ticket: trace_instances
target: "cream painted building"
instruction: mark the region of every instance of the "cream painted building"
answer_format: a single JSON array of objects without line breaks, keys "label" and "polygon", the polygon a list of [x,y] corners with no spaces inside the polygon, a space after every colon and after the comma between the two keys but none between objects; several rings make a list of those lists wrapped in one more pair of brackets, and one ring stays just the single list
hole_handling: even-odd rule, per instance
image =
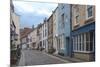
[{"label": "cream painted building", "polygon": [[[10,32],[11,44],[11,48],[16,47],[15,48],[18,46],[16,45],[20,45],[20,33],[19,29],[20,25],[19,27],[20,18],[19,15],[17,15],[14,11],[14,7],[12,2],[11,0],[10,8],[11,12],[10,13]],[[14,47],[12,47],[12,46],[13,46]]]},{"label": "cream painted building", "polygon": [[28,41],[29,48],[33,49],[37,49],[38,45],[37,44],[37,28],[34,28],[28,35],[29,43]]},{"label": "cream painted building", "polygon": [[58,6],[53,12],[53,43],[54,45],[53,46],[56,51],[55,50],[55,54],[58,54],[57,41],[57,33],[58,35],[57,29],[58,25],[57,24],[58,20],[57,16],[58,18]]},{"label": "cream painted building", "polygon": [[20,29],[19,31],[20,27],[19,25],[20,19],[19,15],[15,14],[17,13],[12,13],[12,19],[16,27],[15,32],[16,30],[17,41],[16,42],[16,46],[19,45],[20,45]]}]

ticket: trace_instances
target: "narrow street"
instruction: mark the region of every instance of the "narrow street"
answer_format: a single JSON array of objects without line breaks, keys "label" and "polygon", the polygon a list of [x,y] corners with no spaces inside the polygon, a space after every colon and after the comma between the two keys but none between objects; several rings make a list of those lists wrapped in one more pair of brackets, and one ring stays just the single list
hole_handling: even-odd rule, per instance
[{"label": "narrow street", "polygon": [[68,63],[70,62],[59,58],[45,53],[40,51],[34,50],[22,50],[22,53],[21,58],[19,62],[18,66],[23,66],[34,65],[38,65],[51,64],[57,64],[64,63]]}]

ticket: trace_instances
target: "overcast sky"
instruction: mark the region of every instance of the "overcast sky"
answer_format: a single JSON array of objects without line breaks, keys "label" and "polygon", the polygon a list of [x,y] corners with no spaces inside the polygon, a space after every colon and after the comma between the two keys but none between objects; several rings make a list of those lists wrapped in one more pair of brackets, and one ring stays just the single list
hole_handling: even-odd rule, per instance
[{"label": "overcast sky", "polygon": [[19,15],[20,15],[20,26],[21,28],[28,27],[32,27],[33,23],[34,24],[36,28],[37,24],[42,23],[44,18],[47,17],[49,17],[52,13],[52,12],[57,6],[57,4],[55,3],[47,3],[33,2],[29,2],[17,1],[13,1],[15,12],[16,13]]}]

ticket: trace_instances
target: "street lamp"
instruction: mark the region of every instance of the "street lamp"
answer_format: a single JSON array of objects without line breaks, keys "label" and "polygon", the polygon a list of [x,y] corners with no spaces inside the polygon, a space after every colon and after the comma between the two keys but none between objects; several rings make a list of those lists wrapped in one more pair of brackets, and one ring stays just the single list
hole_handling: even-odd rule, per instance
[{"label": "street lamp", "polygon": [[57,39],[58,35],[58,34],[56,34],[55,36]]}]

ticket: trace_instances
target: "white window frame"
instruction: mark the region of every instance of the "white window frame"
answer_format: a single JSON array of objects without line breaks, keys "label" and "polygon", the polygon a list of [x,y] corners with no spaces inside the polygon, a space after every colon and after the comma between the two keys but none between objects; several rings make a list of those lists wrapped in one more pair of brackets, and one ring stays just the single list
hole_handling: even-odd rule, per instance
[{"label": "white window frame", "polygon": [[74,38],[76,37],[72,37],[73,43],[73,50],[75,50],[75,39]]},{"label": "white window frame", "polygon": [[[93,6],[92,5],[87,5],[86,8],[86,18],[87,20],[91,18],[93,18]],[[92,6],[92,16],[90,17],[88,17],[88,9],[87,11],[88,7],[89,6],[91,7]]]},{"label": "white window frame", "polygon": [[[74,37],[73,38],[73,51],[76,52],[91,53],[94,52],[94,35],[93,38],[93,50],[91,51],[86,51],[86,42],[88,42],[89,42],[89,48],[90,50],[90,38],[89,40],[89,41],[86,41],[86,33],[83,33]],[[79,42],[80,41],[80,37],[81,35],[81,41],[83,42]],[[84,47],[82,47],[82,43],[84,44]],[[82,37],[82,36],[84,36],[84,41]],[[81,46],[81,50],[80,51],[80,46]],[[89,33],[89,39],[90,37],[90,35]],[[78,45],[78,50],[77,48]],[[78,41],[77,40],[78,37]],[[79,44],[81,43],[81,45]],[[82,49],[83,49],[83,50],[82,51]]]},{"label": "white window frame", "polygon": [[78,47],[78,51],[80,51],[80,41],[79,43],[80,39],[80,35],[78,35],[78,42],[77,40],[78,44],[77,43]]},{"label": "white window frame", "polygon": [[80,35],[81,39],[80,45],[81,47],[81,52],[83,48],[82,47],[82,34]]}]

